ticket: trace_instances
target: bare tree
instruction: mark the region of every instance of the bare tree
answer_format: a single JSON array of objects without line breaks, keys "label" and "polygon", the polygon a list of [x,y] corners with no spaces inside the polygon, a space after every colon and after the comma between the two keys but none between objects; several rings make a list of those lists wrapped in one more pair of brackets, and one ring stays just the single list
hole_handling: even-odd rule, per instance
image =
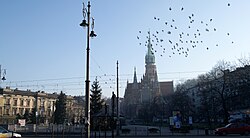
[{"label": "bare tree", "polygon": [[193,114],[194,113],[193,108],[193,102],[192,104],[191,99],[188,95],[188,90],[187,85],[184,84],[186,83],[177,85],[175,90],[174,94],[172,94],[170,98],[169,107],[171,111],[180,111],[182,116],[182,119],[187,120],[189,116]]},{"label": "bare tree", "polygon": [[232,85],[232,77],[230,77],[230,71],[234,69],[234,65],[233,67],[229,62],[221,61],[219,61],[213,69],[208,73],[207,72],[206,80],[209,82],[207,86],[210,89],[206,89],[211,93],[210,97],[212,98],[212,103],[217,102],[221,104],[221,107],[213,107],[214,108],[220,109],[221,108],[221,112],[223,116],[224,122],[224,123],[228,123],[229,115],[229,101],[231,97],[232,93],[233,92],[229,89]]},{"label": "bare tree", "polygon": [[242,57],[237,59],[238,62],[236,62],[236,66],[241,67],[243,67],[247,65],[250,65],[250,54],[247,59],[247,57]]}]

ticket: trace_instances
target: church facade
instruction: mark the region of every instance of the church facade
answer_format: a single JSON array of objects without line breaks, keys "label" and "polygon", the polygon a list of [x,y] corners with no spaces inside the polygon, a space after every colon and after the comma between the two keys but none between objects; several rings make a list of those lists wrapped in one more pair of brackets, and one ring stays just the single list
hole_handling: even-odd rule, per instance
[{"label": "church facade", "polygon": [[150,37],[149,35],[147,46],[147,52],[145,58],[145,72],[140,81],[140,82],[137,80],[136,69],[134,69],[134,73],[133,82],[129,83],[128,81],[125,91],[124,98],[124,104],[123,110],[124,108],[124,115],[128,118],[134,118],[134,119],[138,117],[139,112],[143,105],[148,104],[146,105],[151,104],[157,100],[158,102],[162,102],[161,100],[163,96],[167,96],[168,94],[173,93],[173,81],[169,81],[159,82],[158,79],[157,70],[155,62],[155,56],[153,51],[152,50],[152,46]]}]

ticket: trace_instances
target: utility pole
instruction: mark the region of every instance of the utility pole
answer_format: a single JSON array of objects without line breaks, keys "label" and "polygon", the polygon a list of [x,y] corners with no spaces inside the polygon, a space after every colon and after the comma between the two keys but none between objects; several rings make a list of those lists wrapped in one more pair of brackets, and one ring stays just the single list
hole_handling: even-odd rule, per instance
[{"label": "utility pole", "polygon": [[121,134],[119,133],[120,129],[120,124],[119,115],[120,117],[119,110],[119,82],[118,71],[119,67],[118,66],[119,64],[117,59],[117,136],[118,136]]},{"label": "utility pole", "polygon": [[114,118],[115,114],[114,116],[115,102],[115,95],[113,91],[112,93],[112,138],[114,138],[114,128],[115,124],[114,122]]}]

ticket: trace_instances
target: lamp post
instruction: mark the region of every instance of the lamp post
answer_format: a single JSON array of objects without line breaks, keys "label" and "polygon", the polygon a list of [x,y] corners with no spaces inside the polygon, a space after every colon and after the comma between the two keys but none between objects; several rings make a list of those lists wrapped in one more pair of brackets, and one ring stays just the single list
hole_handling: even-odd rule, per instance
[{"label": "lamp post", "polygon": [[111,125],[112,129],[112,138],[114,138],[114,124],[115,126],[114,122],[114,118],[115,114],[114,115],[115,103],[115,95],[113,91],[112,94],[112,127]]},{"label": "lamp post", "polygon": [[120,119],[119,116],[120,118],[119,109],[119,80],[118,75],[119,65],[118,67],[119,64],[117,59],[117,136],[118,136],[121,134],[119,133],[120,129]]},{"label": "lamp post", "polygon": [[[85,134],[85,138],[90,138],[90,88],[89,71],[89,55],[90,47],[89,49],[90,41],[90,37],[94,37],[98,36],[94,33],[93,28],[94,30],[94,18],[92,18],[92,22],[91,27],[92,29],[90,34],[90,10],[91,4],[90,6],[90,1],[88,1],[88,4],[86,9],[84,3],[83,4],[83,11],[82,9],[83,14],[83,18],[84,18],[80,24],[80,26],[84,28],[87,27],[87,45],[86,52],[87,50],[86,57],[86,72],[85,91],[85,130],[86,130]],[[87,21],[86,18],[86,13],[87,15]]]},{"label": "lamp post", "polygon": [[[2,69],[1,66],[0,64],[0,76],[0,77],[2,81],[5,81],[6,79],[6,69]],[[2,74],[3,76],[2,78],[1,76]],[[3,72],[2,73],[2,71],[3,71]]]},{"label": "lamp post", "polygon": [[[2,69],[0,64],[0,89],[1,87],[1,81],[5,81],[6,79],[6,69]],[[2,74],[3,76],[4,77],[1,76]],[[2,73],[2,71],[3,71],[3,72]]]},{"label": "lamp post", "polygon": [[[3,87],[1,85],[1,81],[5,81],[6,80],[6,76],[5,78],[6,74],[6,69],[2,69],[0,64],[0,88]],[[1,114],[1,118],[0,122],[3,123],[4,118],[3,120],[3,114]],[[1,76],[2,74],[3,76],[2,78]],[[2,72],[3,70],[3,74]]]}]

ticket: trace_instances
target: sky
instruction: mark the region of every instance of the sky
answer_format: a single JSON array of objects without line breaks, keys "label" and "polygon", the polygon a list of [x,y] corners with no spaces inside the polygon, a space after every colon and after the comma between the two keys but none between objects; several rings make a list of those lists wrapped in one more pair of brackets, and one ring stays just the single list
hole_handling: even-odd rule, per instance
[{"label": "sky", "polygon": [[[117,60],[119,63],[119,88],[120,96],[123,97],[127,82],[132,82],[134,70],[136,67],[137,79],[140,80],[145,72],[145,56],[147,49],[145,45],[150,32],[155,55],[159,81],[172,81],[176,84],[189,79],[195,78],[200,74],[210,71],[219,60],[231,61],[236,61],[240,58],[249,57],[249,47],[250,41],[249,37],[250,28],[249,26],[250,0],[126,0],[122,1],[112,0],[103,0],[95,1],[91,0],[91,17],[95,18],[94,30],[98,37],[90,39],[90,78],[91,84],[97,78],[102,89],[103,96],[110,97],[113,91],[116,92],[116,77]],[[28,0],[0,0],[0,55],[1,75],[6,71],[6,81],[1,81],[0,87],[9,86],[14,89],[37,91],[44,91],[49,93],[62,91],[69,95],[85,95],[86,53],[86,29],[79,26],[83,18],[82,10],[83,8],[83,1],[87,6],[87,0],[44,0],[40,1]],[[157,42],[156,38],[163,41]]]}]

